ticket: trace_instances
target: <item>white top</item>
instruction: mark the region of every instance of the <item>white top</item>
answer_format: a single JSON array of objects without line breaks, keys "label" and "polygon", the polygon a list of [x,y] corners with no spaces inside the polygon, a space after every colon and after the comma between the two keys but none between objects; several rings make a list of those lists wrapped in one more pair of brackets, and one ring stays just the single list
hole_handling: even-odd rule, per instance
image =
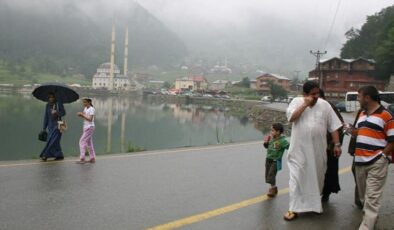
[{"label": "white top", "polygon": [[[83,111],[84,115],[90,116],[94,116],[95,115],[95,110],[91,105],[89,108],[85,107]],[[93,127],[95,126],[94,121],[94,117],[93,117],[92,121],[88,121],[85,119],[84,118],[83,124],[83,128],[88,128]]]}]

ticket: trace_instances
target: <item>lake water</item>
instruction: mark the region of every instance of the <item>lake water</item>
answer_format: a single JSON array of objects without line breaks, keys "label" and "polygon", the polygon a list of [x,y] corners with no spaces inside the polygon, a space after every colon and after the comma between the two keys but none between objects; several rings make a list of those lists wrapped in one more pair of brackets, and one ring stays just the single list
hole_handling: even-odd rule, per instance
[{"label": "lake water", "polygon": [[[165,149],[189,146],[199,146],[262,139],[262,132],[257,130],[254,125],[245,119],[241,119],[229,115],[226,108],[207,106],[167,104],[159,104],[149,103],[141,97],[116,96],[112,97],[93,97],[93,102],[96,112],[95,122],[96,128],[93,140],[97,154],[123,153],[130,152],[132,145],[149,150]],[[42,127],[45,103],[36,99],[29,94],[9,94],[1,93],[0,98],[0,138],[1,142],[0,155],[0,160],[37,159],[45,143],[38,141],[37,136]],[[82,103],[78,101],[72,104],[64,104],[67,113],[64,118],[68,125],[68,130],[63,135],[61,143],[65,156],[79,156],[78,142],[82,131],[82,120],[75,115],[82,110]]]}]

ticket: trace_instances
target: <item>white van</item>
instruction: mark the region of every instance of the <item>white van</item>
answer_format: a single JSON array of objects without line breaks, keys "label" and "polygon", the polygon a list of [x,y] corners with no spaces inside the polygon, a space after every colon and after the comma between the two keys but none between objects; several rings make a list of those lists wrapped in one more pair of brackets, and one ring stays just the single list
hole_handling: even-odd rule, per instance
[{"label": "white van", "polygon": [[272,101],[272,97],[270,96],[263,96],[261,99],[261,101],[266,102],[271,102]]}]

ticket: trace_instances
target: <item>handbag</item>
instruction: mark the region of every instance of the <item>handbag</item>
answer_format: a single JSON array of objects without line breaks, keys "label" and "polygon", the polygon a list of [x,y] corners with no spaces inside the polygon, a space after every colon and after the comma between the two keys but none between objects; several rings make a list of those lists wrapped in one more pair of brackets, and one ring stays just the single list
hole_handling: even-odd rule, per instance
[{"label": "handbag", "polygon": [[38,135],[38,140],[45,142],[47,141],[48,134],[46,130],[42,130]]},{"label": "handbag", "polygon": [[58,123],[58,128],[61,133],[65,132],[67,129],[67,125],[66,121],[60,120],[56,123]]},{"label": "handbag", "polygon": [[[62,120],[62,117],[59,116],[58,119],[57,124],[58,122],[58,130],[62,133],[66,131],[67,129],[67,125],[66,121]],[[56,105],[57,110],[59,107],[58,102]]]}]

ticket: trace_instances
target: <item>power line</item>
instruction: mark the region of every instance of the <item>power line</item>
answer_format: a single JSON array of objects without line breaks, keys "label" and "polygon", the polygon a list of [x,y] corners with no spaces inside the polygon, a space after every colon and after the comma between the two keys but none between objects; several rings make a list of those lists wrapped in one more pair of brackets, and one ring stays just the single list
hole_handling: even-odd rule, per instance
[{"label": "power line", "polygon": [[324,49],[328,48],[327,47],[328,42],[332,32],[332,30],[336,20],[337,14],[339,10],[342,0],[338,0],[337,6],[336,9],[333,20],[332,21],[327,35],[324,45]]}]

